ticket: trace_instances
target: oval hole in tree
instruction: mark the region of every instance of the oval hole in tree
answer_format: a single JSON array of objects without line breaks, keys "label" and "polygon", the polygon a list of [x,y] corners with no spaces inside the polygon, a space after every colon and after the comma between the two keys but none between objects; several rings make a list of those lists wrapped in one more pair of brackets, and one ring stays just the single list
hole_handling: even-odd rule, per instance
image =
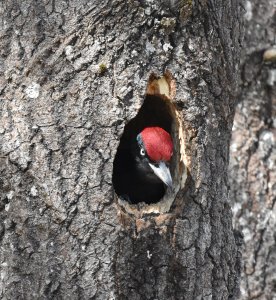
[{"label": "oval hole in tree", "polygon": [[[167,211],[171,205],[181,185],[181,177],[183,177],[184,164],[181,164],[181,140],[179,132],[180,126],[178,115],[175,107],[171,101],[172,93],[171,89],[172,81],[168,75],[158,78],[151,74],[148,85],[145,100],[136,117],[131,120],[125,127],[117,151],[114,161],[113,172],[113,186],[121,204],[125,205],[132,204],[145,203],[153,207],[149,212],[161,212],[162,210],[155,205],[159,203],[163,206],[163,210]],[[173,155],[170,161],[169,166],[173,182],[173,188],[168,188],[160,179],[157,183],[141,179],[141,172],[137,172],[137,166],[135,157],[140,154],[140,149],[137,141],[137,137],[146,127],[160,127],[169,133],[172,137],[174,146]]]}]

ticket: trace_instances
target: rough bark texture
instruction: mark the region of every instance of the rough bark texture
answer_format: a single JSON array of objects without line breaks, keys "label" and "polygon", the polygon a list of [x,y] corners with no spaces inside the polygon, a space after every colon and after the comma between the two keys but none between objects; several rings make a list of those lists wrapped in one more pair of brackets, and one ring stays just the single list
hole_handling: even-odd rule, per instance
[{"label": "rough bark texture", "polygon": [[[171,1],[50,1],[3,1],[0,5],[1,17],[0,38],[0,87],[1,103],[0,135],[1,141],[1,204],[0,233],[1,237],[0,266],[0,299],[221,299],[236,299],[240,264],[239,253],[232,229],[232,217],[228,197],[228,181],[227,174],[230,138],[235,104],[240,42],[240,7],[238,1]],[[126,226],[118,216],[119,208],[111,183],[113,161],[124,125],[136,115],[143,102],[148,78],[152,71],[161,76],[168,69],[176,80],[176,96],[174,100],[185,125],[186,152],[191,162],[186,189],[179,192],[178,199],[179,206],[174,206],[168,214],[148,216],[135,221],[132,217]]]},{"label": "rough bark texture", "polygon": [[242,68],[242,92],[240,96],[233,128],[233,136],[231,148],[231,161],[230,166],[231,176],[231,197],[233,201],[234,221],[235,227],[244,233],[244,245],[243,258],[244,264],[241,288],[241,299],[258,299],[263,300],[276,299],[276,237],[275,233],[276,223],[276,146],[276,71],[275,67],[276,53],[276,48],[274,48],[274,58],[268,59],[267,50],[274,46],[276,29],[275,1],[252,0],[245,3],[246,12],[245,17],[245,24],[246,28]]}]

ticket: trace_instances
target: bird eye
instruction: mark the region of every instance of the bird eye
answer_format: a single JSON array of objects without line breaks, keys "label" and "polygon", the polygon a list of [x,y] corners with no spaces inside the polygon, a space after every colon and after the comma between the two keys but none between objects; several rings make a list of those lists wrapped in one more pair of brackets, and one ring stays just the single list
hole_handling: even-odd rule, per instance
[{"label": "bird eye", "polygon": [[143,156],[145,156],[145,151],[142,147],[140,150],[140,154]]}]

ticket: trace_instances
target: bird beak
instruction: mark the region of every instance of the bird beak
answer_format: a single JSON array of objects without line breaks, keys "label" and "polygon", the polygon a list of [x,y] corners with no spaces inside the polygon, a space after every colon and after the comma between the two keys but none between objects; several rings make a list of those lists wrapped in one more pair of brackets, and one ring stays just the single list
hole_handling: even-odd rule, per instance
[{"label": "bird beak", "polygon": [[159,177],[168,187],[172,188],[173,186],[172,178],[170,172],[169,168],[167,167],[165,163],[161,161],[158,165],[159,166],[155,166],[154,164],[149,163],[149,165],[153,171],[155,175]]}]

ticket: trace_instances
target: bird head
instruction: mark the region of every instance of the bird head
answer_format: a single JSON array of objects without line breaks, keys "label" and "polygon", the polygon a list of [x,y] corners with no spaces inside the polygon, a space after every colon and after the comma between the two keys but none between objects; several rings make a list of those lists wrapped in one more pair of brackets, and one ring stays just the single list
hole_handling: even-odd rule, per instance
[{"label": "bird head", "polygon": [[173,184],[169,166],[170,161],[173,154],[173,142],[171,137],[169,133],[163,129],[159,127],[146,127],[137,136],[138,150],[139,152],[137,156],[138,167],[149,179],[156,180],[160,180],[164,183],[171,188]]}]

